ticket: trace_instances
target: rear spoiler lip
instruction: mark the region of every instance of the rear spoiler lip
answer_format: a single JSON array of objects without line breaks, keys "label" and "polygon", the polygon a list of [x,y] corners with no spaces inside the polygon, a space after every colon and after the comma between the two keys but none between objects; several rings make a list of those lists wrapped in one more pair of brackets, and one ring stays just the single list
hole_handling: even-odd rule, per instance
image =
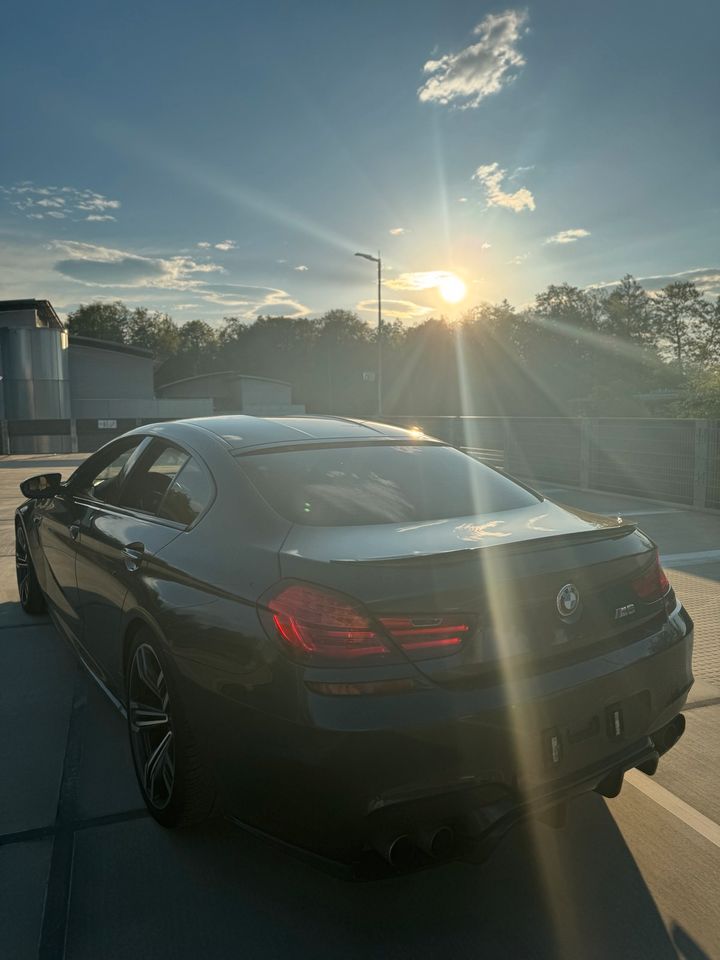
[{"label": "rear spoiler lip", "polygon": [[330,560],[334,564],[391,565],[411,565],[432,562],[444,563],[461,562],[468,559],[479,559],[484,551],[490,547],[494,553],[506,554],[525,551],[552,545],[553,547],[612,539],[618,539],[629,535],[637,530],[637,524],[630,522],[623,522],[616,526],[586,531],[580,531],[500,544],[497,543],[468,548],[462,548],[434,553],[360,559],[350,558]]}]

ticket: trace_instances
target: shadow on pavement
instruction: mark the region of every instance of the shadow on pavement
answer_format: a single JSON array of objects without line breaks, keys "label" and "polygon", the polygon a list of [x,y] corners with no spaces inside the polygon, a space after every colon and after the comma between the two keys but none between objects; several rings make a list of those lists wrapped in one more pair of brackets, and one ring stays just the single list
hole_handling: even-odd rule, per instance
[{"label": "shadow on pavement", "polygon": [[557,832],[541,825],[517,829],[483,866],[455,864],[416,875],[369,884],[350,883],[330,877],[222,821],[191,832],[167,832],[149,820],[120,823],[76,833],[66,958],[178,958],[203,956],[300,957],[336,954],[344,957],[481,958],[674,958],[678,956],[640,873],[602,799],[593,797],[576,801],[566,828]]},{"label": "shadow on pavement", "polygon": [[673,940],[678,949],[680,956],[685,960],[711,960],[707,953],[702,950],[691,936],[678,924],[672,924],[671,931]]},{"label": "shadow on pavement", "polygon": [[[624,958],[662,960],[678,956],[651,895],[603,799],[591,794],[572,803],[566,828],[558,831],[534,822],[512,832],[483,866],[455,864],[422,873],[375,883],[348,883],[328,875],[222,820],[193,831],[166,831],[145,816],[138,818],[139,797],[131,766],[124,722],[80,667],[50,626],[38,625],[37,631],[8,627],[2,632],[5,679],[7,768],[32,790],[24,799],[12,791],[22,823],[9,816],[7,830],[51,826],[60,793],[60,823],[49,855],[51,884],[40,945],[65,944],[64,960],[143,960],[234,956],[292,958],[327,956],[448,960],[464,958]],[[4,884],[11,890],[23,863],[27,890],[34,887],[35,917],[42,909],[41,871],[46,860],[31,863],[35,842],[29,839],[6,847]],[[703,956],[680,927],[673,937],[688,960]],[[17,943],[21,930],[6,929],[4,942]],[[29,697],[31,723],[20,706]],[[31,795],[38,810],[27,818]]]}]

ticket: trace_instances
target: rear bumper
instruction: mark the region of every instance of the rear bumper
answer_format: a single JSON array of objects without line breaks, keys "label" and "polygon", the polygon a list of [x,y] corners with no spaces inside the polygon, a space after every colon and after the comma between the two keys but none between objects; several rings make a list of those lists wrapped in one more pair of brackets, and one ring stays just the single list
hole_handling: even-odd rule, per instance
[{"label": "rear bumper", "polygon": [[433,824],[465,816],[475,817],[480,833],[501,832],[529,810],[552,806],[573,795],[594,789],[610,772],[629,769],[658,756],[650,737],[680,713],[692,683],[692,621],[679,604],[669,622],[657,633],[611,653],[561,669],[481,689],[449,690],[434,686],[397,696],[365,697],[306,695],[307,723],[296,724],[252,717],[260,741],[248,756],[247,724],[241,742],[228,735],[215,762],[231,810],[240,818],[332,857],[352,857],[380,826],[404,822]]}]

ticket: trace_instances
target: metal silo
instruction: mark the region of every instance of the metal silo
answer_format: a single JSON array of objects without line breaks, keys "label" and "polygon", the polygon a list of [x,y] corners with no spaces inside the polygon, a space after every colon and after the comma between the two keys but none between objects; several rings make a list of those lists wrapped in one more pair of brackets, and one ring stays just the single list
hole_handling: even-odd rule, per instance
[{"label": "metal silo", "polygon": [[54,328],[7,327],[0,330],[0,349],[4,406],[3,417],[8,421],[13,453],[65,451],[69,449],[70,389],[68,371],[68,331]]}]

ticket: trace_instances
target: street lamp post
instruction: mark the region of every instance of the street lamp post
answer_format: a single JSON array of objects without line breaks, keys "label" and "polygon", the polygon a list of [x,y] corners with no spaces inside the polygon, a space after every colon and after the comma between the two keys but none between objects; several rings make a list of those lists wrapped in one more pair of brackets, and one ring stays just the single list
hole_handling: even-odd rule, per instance
[{"label": "street lamp post", "polygon": [[377,400],[378,416],[382,416],[383,412],[382,395],[382,314],[381,295],[382,273],[382,262],[379,252],[377,257],[364,253],[356,253],[355,256],[362,258],[377,264],[377,311],[378,315],[377,328],[378,349],[377,364]]}]

